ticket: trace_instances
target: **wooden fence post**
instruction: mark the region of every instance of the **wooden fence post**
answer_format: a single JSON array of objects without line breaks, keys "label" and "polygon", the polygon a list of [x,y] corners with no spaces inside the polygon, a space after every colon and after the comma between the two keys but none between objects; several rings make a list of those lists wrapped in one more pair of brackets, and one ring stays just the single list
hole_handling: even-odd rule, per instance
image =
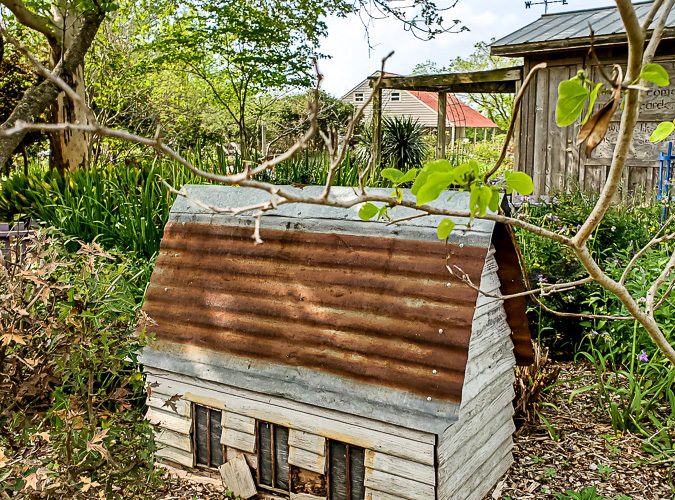
[{"label": "wooden fence post", "polygon": [[372,120],[373,118],[373,131],[372,148],[373,168],[377,169],[381,161],[382,124],[382,88],[377,88],[374,92],[372,101],[373,111]]},{"label": "wooden fence post", "polygon": [[446,148],[446,137],[447,103],[447,92],[438,92],[438,99],[437,122],[437,136],[436,159],[441,159],[445,158]]}]

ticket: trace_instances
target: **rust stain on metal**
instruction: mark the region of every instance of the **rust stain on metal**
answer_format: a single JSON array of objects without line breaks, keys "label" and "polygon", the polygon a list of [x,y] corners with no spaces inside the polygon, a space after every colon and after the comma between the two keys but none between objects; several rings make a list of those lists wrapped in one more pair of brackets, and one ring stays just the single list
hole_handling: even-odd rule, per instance
[{"label": "rust stain on metal", "polygon": [[[513,230],[508,226],[497,224],[494,231],[493,241],[496,251],[495,257],[499,265],[498,274],[501,285],[500,289],[503,295],[517,294],[527,290],[526,274],[521,265],[522,260]],[[504,301],[504,306],[507,317],[507,321],[511,329],[515,356],[518,365],[531,365],[534,360],[534,354],[530,329],[526,313],[526,299],[524,296],[511,298]]]},{"label": "rust stain on metal", "polygon": [[[405,390],[422,396],[456,402],[460,401],[477,292],[459,283],[448,287],[445,242],[266,229],[263,245],[253,245],[249,228],[191,223],[168,223],[144,308],[157,323],[152,329],[159,343],[174,342],[226,353],[247,359],[257,359],[323,371],[371,384]],[[475,282],[479,282],[488,248],[453,246],[453,259]]]}]

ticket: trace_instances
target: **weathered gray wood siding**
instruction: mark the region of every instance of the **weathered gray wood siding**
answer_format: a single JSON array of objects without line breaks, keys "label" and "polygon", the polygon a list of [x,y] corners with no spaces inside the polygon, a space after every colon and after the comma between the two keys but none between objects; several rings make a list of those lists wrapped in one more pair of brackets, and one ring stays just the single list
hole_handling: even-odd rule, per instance
[{"label": "weathered gray wood siding", "polygon": [[[149,408],[147,418],[161,426],[156,433],[159,457],[187,467],[193,467],[191,403],[212,407],[222,411],[222,431],[221,442],[226,448],[226,461],[243,454],[253,470],[257,468],[255,419],[276,423],[289,428],[289,464],[320,474],[326,474],[326,451],[327,439],[333,439],[364,448],[366,498],[370,500],[390,499],[427,500],[435,497],[436,485],[435,448],[436,439],[435,435],[347,414],[235,388],[146,366],[147,381],[154,386],[153,395],[148,401]],[[176,412],[163,405],[174,394],[183,395],[177,403]],[[301,495],[292,495],[296,499],[309,498]]]},{"label": "weathered gray wood siding", "polygon": [[[532,67],[540,62],[547,62],[547,68],[539,71],[525,93],[516,136],[515,155],[516,169],[526,172],[535,180],[535,195],[550,194],[573,189],[578,186],[584,191],[599,192],[607,177],[618,132],[620,117],[620,110],[614,115],[607,136],[591,155],[587,157],[583,147],[576,146],[576,136],[580,127],[579,123],[563,128],[558,127],[555,120],[555,113],[559,83],[573,76],[585,66],[591,68],[591,78],[596,82],[603,81],[598,70],[587,61],[585,53],[574,55],[541,55],[525,58],[524,74],[528,73]],[[655,188],[658,177],[658,153],[666,147],[650,143],[648,138],[660,121],[671,120],[675,117],[675,85],[665,88],[651,88],[647,94],[641,109],[640,121],[636,129],[633,147],[623,179],[622,195],[651,193]],[[626,55],[619,49],[599,51],[600,60],[606,64],[611,76],[611,63],[619,63],[625,68]],[[657,61],[663,64],[671,75],[671,82],[675,83],[675,65],[670,57],[661,56]],[[607,94],[598,99],[595,111],[607,100]]]},{"label": "weathered gray wood siding", "polygon": [[[469,350],[469,355],[460,411],[459,420],[445,431],[439,438],[437,454],[438,464],[438,500],[480,500],[512,464],[512,435],[515,430],[512,404],[515,360],[510,332],[502,302],[497,299],[481,296],[478,300]],[[481,288],[494,294],[500,293],[494,250],[490,250],[481,281]]]}]

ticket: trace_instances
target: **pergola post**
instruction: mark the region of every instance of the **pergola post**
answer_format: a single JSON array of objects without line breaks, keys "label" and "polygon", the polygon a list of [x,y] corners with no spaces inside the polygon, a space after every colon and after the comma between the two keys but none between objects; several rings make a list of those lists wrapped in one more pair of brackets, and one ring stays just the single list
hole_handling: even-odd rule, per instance
[{"label": "pergola post", "polygon": [[372,147],[371,153],[373,161],[373,168],[378,168],[381,161],[382,126],[382,88],[377,88],[374,92],[372,100],[373,113],[372,116],[373,124]]},{"label": "pergola post", "polygon": [[436,159],[441,159],[445,158],[446,148],[446,132],[447,110],[447,93],[442,91],[438,93],[437,129],[437,136]]}]

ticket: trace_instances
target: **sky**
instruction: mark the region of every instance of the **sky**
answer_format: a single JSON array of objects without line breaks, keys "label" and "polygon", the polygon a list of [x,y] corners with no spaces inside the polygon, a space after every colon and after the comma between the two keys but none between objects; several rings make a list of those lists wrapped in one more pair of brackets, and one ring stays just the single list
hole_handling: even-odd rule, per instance
[{"label": "sky", "polygon": [[[400,74],[409,74],[417,64],[431,59],[442,66],[455,57],[470,55],[475,43],[505,36],[539,18],[544,12],[544,5],[533,5],[527,10],[523,0],[459,0],[458,4],[443,15],[447,19],[458,19],[471,30],[460,33],[445,33],[430,41],[422,41],[405,31],[401,23],[393,19],[374,20],[369,29],[370,39],[373,49],[369,50],[364,27],[357,15],[344,19],[334,18],[328,20],[328,36],[321,45],[321,51],[332,58],[320,62],[320,70],[324,76],[323,89],[337,97],[341,97],[368,75],[379,69],[383,57],[392,50],[396,52],[388,62],[386,70]],[[613,0],[568,0],[565,7],[559,3],[549,5],[549,13],[585,9],[614,4]],[[451,0],[437,0],[437,5],[447,5]]]}]

